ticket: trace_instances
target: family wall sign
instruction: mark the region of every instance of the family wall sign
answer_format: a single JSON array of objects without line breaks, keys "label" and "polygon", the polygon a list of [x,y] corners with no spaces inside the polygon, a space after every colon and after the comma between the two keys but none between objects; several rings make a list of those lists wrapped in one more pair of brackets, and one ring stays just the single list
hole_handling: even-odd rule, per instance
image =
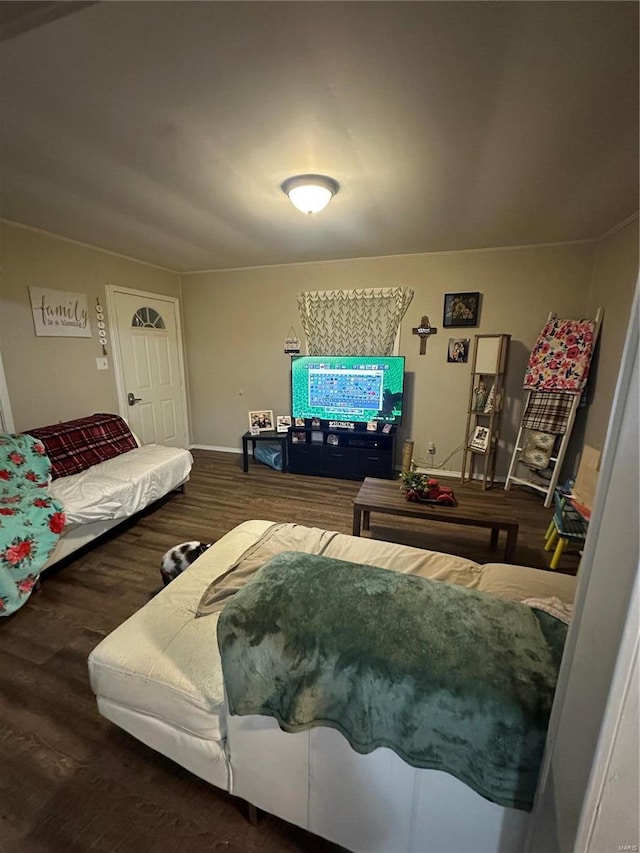
[{"label": "family wall sign", "polygon": [[55,336],[92,337],[86,294],[29,286],[29,292],[36,336]]}]

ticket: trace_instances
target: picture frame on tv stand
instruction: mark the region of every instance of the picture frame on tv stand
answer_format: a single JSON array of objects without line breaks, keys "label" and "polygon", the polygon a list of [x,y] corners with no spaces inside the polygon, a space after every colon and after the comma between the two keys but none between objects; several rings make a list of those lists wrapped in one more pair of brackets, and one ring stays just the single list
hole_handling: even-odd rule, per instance
[{"label": "picture frame on tv stand", "polygon": [[249,431],[256,428],[261,432],[270,431],[274,430],[274,416],[272,410],[256,410],[248,412]]}]

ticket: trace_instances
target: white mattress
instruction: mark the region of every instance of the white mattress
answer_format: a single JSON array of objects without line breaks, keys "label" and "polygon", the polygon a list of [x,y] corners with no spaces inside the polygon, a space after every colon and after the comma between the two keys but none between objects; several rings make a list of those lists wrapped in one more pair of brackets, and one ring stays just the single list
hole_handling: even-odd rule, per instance
[{"label": "white mattress", "polygon": [[193,457],[188,450],[159,445],[145,445],[93,466],[87,470],[70,476],[54,479],[49,488],[49,493],[63,504],[68,525],[129,517],[163,496],[186,480],[193,464]]},{"label": "white mattress", "polygon": [[220,714],[224,699],[221,665],[217,647],[216,630],[218,614],[195,620],[195,613],[202,594],[211,581],[236,560],[272,523],[263,521],[251,521],[241,525],[214,545],[185,572],[114,631],[93,650],[89,658],[89,670],[92,687],[98,698],[112,712],[104,714],[121,726],[121,721],[114,718],[113,708],[119,705],[130,724],[122,726],[145,742],[150,741],[132,729],[132,720],[139,731],[146,718],[150,735],[157,742],[148,744],[166,754],[160,733],[164,725],[167,745],[171,745],[178,729],[186,742],[191,735],[196,741],[223,741],[225,734]]},{"label": "white mattress", "polygon": [[[208,549],[192,566],[100,643],[89,656],[90,679],[102,714],[143,742],[215,785],[250,799],[252,791],[244,791],[241,778],[231,783],[226,741],[227,737],[223,682],[216,633],[218,613],[196,619],[195,614],[201,597],[208,585],[238,559],[273,523],[255,520],[241,524]],[[471,561],[467,565],[480,569],[482,577],[477,587],[496,592],[499,586],[508,585],[508,597],[521,598],[544,594],[557,595],[569,604],[573,599],[576,579],[522,567],[497,564],[486,567],[486,572]],[[390,558],[394,549],[425,555],[417,550],[361,538],[353,543],[363,554],[380,551]],[[451,556],[433,553],[429,558],[434,569],[451,563]],[[284,818],[298,822],[298,815],[272,808]],[[236,726],[245,726],[241,719],[231,718]],[[300,824],[319,832],[305,821]],[[292,744],[291,736],[279,734]],[[455,566],[465,561],[454,558]],[[238,761],[246,750],[239,749]]]}]

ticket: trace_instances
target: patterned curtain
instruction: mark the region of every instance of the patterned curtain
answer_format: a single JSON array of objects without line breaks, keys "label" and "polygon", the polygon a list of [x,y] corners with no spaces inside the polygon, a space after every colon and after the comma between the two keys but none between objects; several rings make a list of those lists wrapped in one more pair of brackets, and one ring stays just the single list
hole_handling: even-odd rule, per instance
[{"label": "patterned curtain", "polygon": [[308,354],[313,355],[392,355],[396,336],[400,323],[413,298],[414,292],[407,288],[388,288],[302,292],[298,296],[298,307],[308,344]]}]

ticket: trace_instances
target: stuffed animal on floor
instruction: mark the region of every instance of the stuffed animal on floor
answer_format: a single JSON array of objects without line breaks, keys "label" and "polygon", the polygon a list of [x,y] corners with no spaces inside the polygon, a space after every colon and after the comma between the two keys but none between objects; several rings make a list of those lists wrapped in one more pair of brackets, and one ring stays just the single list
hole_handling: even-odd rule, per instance
[{"label": "stuffed animal on floor", "polygon": [[188,541],[175,546],[167,551],[162,558],[160,570],[165,587],[167,585],[186,569],[202,554],[214,543],[205,543],[197,541]]}]

